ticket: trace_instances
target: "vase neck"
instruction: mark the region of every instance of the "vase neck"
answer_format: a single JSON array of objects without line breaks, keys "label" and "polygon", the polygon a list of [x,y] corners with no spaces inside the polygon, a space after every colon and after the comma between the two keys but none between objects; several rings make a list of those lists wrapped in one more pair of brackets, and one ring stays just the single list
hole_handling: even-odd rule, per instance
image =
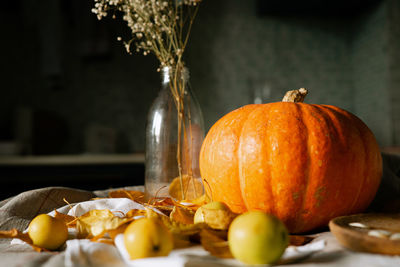
[{"label": "vase neck", "polygon": [[184,82],[185,84],[189,79],[189,72],[188,68],[184,67],[180,67],[180,68],[173,66],[175,67],[170,66],[166,66],[162,68],[161,75],[162,83],[164,84],[168,84],[169,82],[174,80],[175,78],[180,80]]}]

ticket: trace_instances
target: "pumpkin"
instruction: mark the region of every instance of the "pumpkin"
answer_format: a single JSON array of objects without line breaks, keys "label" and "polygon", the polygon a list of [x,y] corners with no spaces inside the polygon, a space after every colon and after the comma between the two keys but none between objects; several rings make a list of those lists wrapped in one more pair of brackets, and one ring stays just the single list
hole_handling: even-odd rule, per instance
[{"label": "pumpkin", "polygon": [[203,142],[199,161],[201,174],[206,192],[213,200],[226,203],[233,212],[240,213],[250,210],[259,210],[273,214],[283,221],[291,233],[302,233],[324,226],[334,217],[361,212],[366,209],[373,199],[380,183],[382,172],[382,161],[380,151],[374,135],[364,123],[353,114],[334,106],[301,103],[308,91],[303,89],[289,91],[282,102],[246,105],[225,115],[212,126]]}]

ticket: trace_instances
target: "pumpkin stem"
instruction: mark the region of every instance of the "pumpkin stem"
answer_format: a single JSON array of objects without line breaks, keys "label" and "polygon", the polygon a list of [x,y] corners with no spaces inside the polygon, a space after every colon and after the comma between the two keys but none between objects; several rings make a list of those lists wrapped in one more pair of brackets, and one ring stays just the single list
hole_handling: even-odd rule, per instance
[{"label": "pumpkin stem", "polygon": [[296,103],[297,102],[303,102],[308,92],[308,90],[304,88],[301,88],[297,90],[293,90],[286,92],[286,93],[282,100],[282,102],[292,102]]}]

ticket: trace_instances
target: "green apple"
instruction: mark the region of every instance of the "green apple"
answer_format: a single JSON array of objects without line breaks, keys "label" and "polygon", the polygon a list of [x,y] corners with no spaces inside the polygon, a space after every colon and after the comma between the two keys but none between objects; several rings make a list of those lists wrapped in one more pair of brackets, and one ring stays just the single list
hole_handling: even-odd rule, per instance
[{"label": "green apple", "polygon": [[250,211],[236,217],[231,224],[228,233],[228,242],[232,255],[237,259],[246,264],[270,264],[279,260],[289,243],[289,237],[288,232],[284,224],[279,219],[272,215],[259,211]]}]

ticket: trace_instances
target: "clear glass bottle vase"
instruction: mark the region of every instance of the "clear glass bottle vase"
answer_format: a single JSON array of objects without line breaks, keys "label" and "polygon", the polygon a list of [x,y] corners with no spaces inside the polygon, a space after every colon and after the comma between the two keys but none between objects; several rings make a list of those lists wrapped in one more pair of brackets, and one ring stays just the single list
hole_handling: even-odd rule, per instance
[{"label": "clear glass bottle vase", "polygon": [[148,114],[146,130],[146,150],[145,173],[145,189],[146,199],[172,197],[180,200],[184,199],[188,200],[196,198],[203,194],[203,188],[200,175],[199,166],[199,155],[201,146],[204,136],[204,126],[202,114],[199,104],[193,94],[190,87],[189,80],[189,72],[187,68],[183,67],[179,68],[175,67],[164,67],[161,72],[162,88],[157,97],[154,101]]}]

